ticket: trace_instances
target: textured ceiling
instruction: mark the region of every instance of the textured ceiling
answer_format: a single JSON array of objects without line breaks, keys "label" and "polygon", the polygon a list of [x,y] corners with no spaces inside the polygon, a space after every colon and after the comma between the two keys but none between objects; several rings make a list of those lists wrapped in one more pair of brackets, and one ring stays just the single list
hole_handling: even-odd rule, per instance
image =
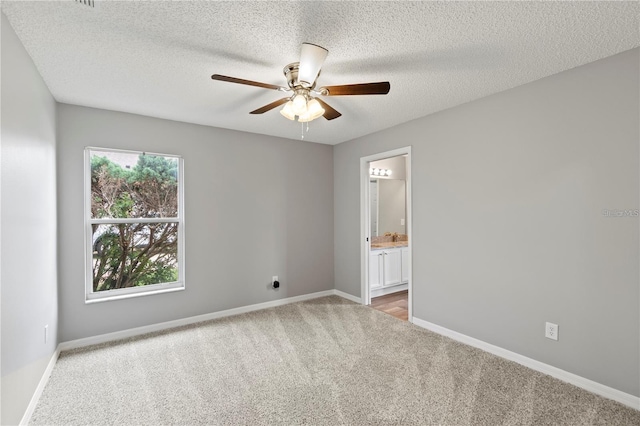
[{"label": "textured ceiling", "polygon": [[316,43],[330,50],[317,85],[334,85],[389,80],[392,88],[388,96],[327,97],[323,99],[344,115],[330,122],[321,118],[310,123],[305,140],[333,145],[563,71],[640,45],[638,2],[225,2],[96,1],[95,9],[70,0],[53,2],[2,1],[2,8],[57,101],[300,140],[301,124],[287,120],[275,109],[262,115],[248,115],[250,111],[282,97],[280,92],[210,80],[214,73],[286,86],[282,67],[298,60],[301,42]]}]

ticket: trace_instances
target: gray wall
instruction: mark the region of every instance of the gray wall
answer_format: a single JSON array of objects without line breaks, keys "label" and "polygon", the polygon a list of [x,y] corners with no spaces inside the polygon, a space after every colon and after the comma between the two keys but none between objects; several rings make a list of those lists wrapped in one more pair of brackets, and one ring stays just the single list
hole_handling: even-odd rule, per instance
[{"label": "gray wall", "polygon": [[[294,296],[333,289],[333,162],[331,146],[277,138],[63,104],[58,104],[58,179],[60,268],[60,338],[65,341]],[[83,187],[83,150],[86,145],[183,155],[185,167],[186,291],[91,304],[84,304]],[[278,275],[282,286],[278,291],[268,288],[272,275]]]},{"label": "gray wall", "polygon": [[[639,49],[635,49],[504,92],[336,146],[334,150],[335,242],[334,248],[336,289],[360,296],[359,158],[411,144],[412,148],[414,316],[557,367],[640,397],[639,346],[639,217],[609,218],[600,213],[604,209],[639,209]],[[544,338],[544,321],[559,323],[559,342]]]},{"label": "gray wall", "polygon": [[[1,363],[2,379],[1,424],[15,424],[20,421],[57,344],[57,321],[56,210],[55,133],[56,129],[55,102],[32,61],[20,42],[5,16],[1,14],[2,95],[1,130],[1,245]],[[44,341],[44,325],[49,327],[48,343]]]}]

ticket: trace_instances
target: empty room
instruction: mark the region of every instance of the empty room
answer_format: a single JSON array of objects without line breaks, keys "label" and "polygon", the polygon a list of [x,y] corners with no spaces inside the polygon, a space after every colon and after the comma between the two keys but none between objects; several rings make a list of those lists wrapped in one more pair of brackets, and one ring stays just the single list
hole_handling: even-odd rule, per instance
[{"label": "empty room", "polygon": [[119,1],[101,0],[1,1],[0,277],[1,342],[1,425],[640,425],[640,4],[636,1],[484,2],[416,1]]}]

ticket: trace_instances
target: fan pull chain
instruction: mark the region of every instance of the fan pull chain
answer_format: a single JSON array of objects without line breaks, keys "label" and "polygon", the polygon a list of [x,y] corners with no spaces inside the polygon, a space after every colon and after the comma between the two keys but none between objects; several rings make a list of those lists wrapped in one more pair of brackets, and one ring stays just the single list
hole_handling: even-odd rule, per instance
[{"label": "fan pull chain", "polygon": [[[301,140],[305,139],[304,138],[305,130],[305,122],[301,123]],[[309,128],[309,122],[306,122],[306,131],[308,134]]]}]

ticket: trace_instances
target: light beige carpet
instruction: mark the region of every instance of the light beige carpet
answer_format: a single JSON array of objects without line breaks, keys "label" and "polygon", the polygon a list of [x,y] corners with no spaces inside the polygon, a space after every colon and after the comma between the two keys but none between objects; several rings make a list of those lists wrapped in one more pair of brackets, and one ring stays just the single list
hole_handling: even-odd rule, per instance
[{"label": "light beige carpet", "polygon": [[590,393],[519,365],[422,329],[375,310],[332,296],[198,324],[117,342],[62,353],[32,418],[31,424],[63,425],[198,424],[233,425],[545,425],[640,425],[640,412]]}]

